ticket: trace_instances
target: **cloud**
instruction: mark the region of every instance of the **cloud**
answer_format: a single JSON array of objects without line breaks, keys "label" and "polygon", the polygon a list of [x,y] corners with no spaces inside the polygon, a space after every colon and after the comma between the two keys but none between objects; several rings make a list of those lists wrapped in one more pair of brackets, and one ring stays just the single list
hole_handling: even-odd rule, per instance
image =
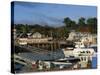
[{"label": "cloud", "polygon": [[34,11],[33,15],[34,14],[33,18],[36,19],[32,21],[36,21],[42,24],[48,24],[48,25],[52,24],[59,25],[63,25],[63,20],[61,19],[55,18],[57,17],[48,16],[45,14],[39,13],[35,13]]}]

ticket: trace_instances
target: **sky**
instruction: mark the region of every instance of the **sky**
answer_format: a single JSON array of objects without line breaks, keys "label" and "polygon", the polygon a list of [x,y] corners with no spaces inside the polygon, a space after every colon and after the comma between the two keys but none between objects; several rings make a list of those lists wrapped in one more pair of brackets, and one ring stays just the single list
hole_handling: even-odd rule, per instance
[{"label": "sky", "polygon": [[87,19],[93,17],[97,17],[97,8],[96,6],[92,6],[74,5],[62,4],[58,4],[42,3],[26,2],[14,2],[14,23],[17,24],[34,24],[32,25],[37,24],[43,25],[56,26],[61,26],[65,24],[63,22],[64,18],[69,17],[70,19],[75,21],[78,22],[78,19],[81,17],[83,17]]}]

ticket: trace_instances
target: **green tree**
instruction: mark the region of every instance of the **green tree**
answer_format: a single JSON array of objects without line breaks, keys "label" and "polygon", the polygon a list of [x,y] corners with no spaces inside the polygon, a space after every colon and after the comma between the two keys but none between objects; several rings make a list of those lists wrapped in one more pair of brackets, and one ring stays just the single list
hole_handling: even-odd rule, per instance
[{"label": "green tree", "polygon": [[82,25],[81,26],[85,25],[85,19],[86,18],[82,17],[80,19],[79,17],[78,24],[78,25]]},{"label": "green tree", "polygon": [[87,24],[91,29],[91,33],[97,33],[97,18],[90,18],[87,20]]},{"label": "green tree", "polygon": [[30,31],[30,26],[26,24],[24,30],[24,32],[29,33]]},{"label": "green tree", "polygon": [[71,21],[70,25],[71,29],[75,29],[76,27],[76,22],[75,21]]},{"label": "green tree", "polygon": [[65,17],[67,18],[64,18],[64,22],[66,26],[66,27],[70,27],[72,21],[71,20],[69,17]]}]

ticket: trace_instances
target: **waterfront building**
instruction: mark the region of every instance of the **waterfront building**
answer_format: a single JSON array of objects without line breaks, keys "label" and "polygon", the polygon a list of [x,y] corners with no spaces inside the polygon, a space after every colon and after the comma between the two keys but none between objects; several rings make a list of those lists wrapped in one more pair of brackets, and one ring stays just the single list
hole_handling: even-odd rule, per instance
[{"label": "waterfront building", "polygon": [[23,33],[19,35],[21,36],[17,37],[17,43],[20,45],[30,45],[36,47],[45,49],[52,50],[60,49],[60,44],[66,44],[65,40],[64,43],[62,41],[58,42],[60,41],[55,41],[54,42],[53,37],[49,37],[38,32],[34,33],[29,33],[25,34]]},{"label": "waterfront building", "polygon": [[44,43],[49,42],[47,41],[54,39],[51,37],[43,37],[43,35],[38,32],[31,34],[30,33],[26,34],[23,33],[21,34],[20,35],[17,39],[18,39],[18,43],[21,45],[25,45],[29,43],[29,44],[36,43]]},{"label": "waterfront building", "polygon": [[88,32],[78,32],[72,31],[69,33],[69,37],[65,40],[78,42],[80,41],[85,44],[89,44],[87,45],[92,44],[96,44],[97,42],[97,35],[96,34],[92,34]]},{"label": "waterfront building", "polygon": [[37,38],[35,39],[39,38],[42,38],[44,36],[38,32],[35,32],[37,33],[33,33],[32,36],[31,34],[32,38]]}]

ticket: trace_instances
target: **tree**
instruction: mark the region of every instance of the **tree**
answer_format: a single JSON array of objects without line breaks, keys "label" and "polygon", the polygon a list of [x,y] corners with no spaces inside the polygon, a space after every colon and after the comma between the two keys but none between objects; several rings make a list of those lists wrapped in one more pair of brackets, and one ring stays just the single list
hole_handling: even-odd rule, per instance
[{"label": "tree", "polygon": [[66,26],[67,30],[73,29],[71,30],[75,29],[76,25],[76,22],[72,20],[68,17],[66,17],[65,19],[64,17],[64,22]]},{"label": "tree", "polygon": [[71,20],[69,17],[65,17],[67,18],[64,18],[64,22],[66,26],[66,27],[70,27],[72,21]]},{"label": "tree", "polygon": [[19,34],[25,32],[26,32],[25,25],[21,24],[16,24],[18,25],[15,25],[16,30],[17,28],[17,33]]},{"label": "tree", "polygon": [[78,25],[82,25],[81,26],[85,25],[85,19],[86,18],[83,17],[79,18]]},{"label": "tree", "polygon": [[76,22],[75,21],[71,21],[70,25],[71,29],[74,29],[76,26]]},{"label": "tree", "polygon": [[91,33],[97,33],[97,18],[93,17],[95,18],[90,18],[87,20],[87,24],[91,29]]},{"label": "tree", "polygon": [[93,25],[97,25],[97,18],[90,18],[87,20],[87,24],[93,26]]},{"label": "tree", "polygon": [[29,25],[26,24],[25,27],[25,32],[28,33],[30,32],[30,28]]}]

